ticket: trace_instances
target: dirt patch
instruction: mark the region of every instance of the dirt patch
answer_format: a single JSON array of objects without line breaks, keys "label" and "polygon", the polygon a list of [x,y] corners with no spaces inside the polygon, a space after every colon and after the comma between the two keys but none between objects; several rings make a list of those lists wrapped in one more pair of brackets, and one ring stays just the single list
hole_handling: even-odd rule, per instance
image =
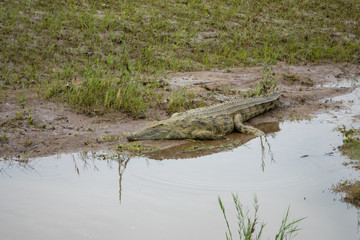
[{"label": "dirt patch", "polygon": [[[7,157],[11,156],[20,157],[25,155],[30,157],[41,156],[70,152],[107,149],[127,143],[125,134],[143,127],[151,122],[156,121],[154,117],[138,120],[134,120],[123,113],[116,112],[108,113],[102,116],[90,116],[76,113],[64,104],[46,101],[29,91],[25,97],[23,92],[8,92],[0,98],[0,157]],[[310,118],[314,114],[345,107],[342,102],[332,101],[332,97],[346,93],[352,90],[353,86],[341,86],[341,80],[360,77],[360,66],[347,64],[336,64],[293,66],[278,64],[273,69],[279,88],[282,92],[281,106],[270,112],[250,120],[249,123],[255,125],[286,120]],[[220,71],[173,73],[166,75],[171,88],[186,87],[196,95],[194,101],[204,101],[207,105],[232,99],[238,97],[238,93],[252,88],[262,79],[262,67],[253,68],[231,69]],[[153,141],[149,143],[164,148],[169,148],[181,145],[188,142],[184,141]],[[168,118],[165,112],[156,112],[157,119],[162,120]]]}]

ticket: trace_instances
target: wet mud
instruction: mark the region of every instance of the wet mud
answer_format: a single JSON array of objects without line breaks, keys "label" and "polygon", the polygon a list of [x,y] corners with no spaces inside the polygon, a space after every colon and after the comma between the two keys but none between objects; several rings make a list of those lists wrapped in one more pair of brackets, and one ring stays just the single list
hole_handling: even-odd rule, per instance
[{"label": "wet mud", "polygon": [[[247,122],[266,133],[266,138],[236,133],[229,134],[224,139],[211,141],[143,141],[142,144],[161,146],[160,150],[151,153],[149,157],[131,157],[125,154],[102,151],[87,151],[33,158],[29,161],[0,161],[0,227],[0,239],[65,239],[69,238],[116,239],[120,237],[126,239],[223,239],[226,228],[217,200],[220,195],[226,207],[232,229],[236,229],[236,217],[230,193],[238,194],[243,206],[252,206],[255,193],[260,201],[260,215],[267,225],[263,233],[265,239],[275,235],[286,208],[291,205],[291,219],[306,217],[301,223],[296,239],[359,239],[359,209],[341,201],[342,195],[333,193],[331,186],[345,179],[359,179],[360,172],[343,164],[350,159],[342,154],[338,147],[343,143],[343,136],[338,127],[359,129],[360,95],[359,89],[360,78],[347,77],[308,86],[306,101],[296,102],[296,89],[293,84],[285,85],[282,81],[294,80],[293,75],[287,75],[284,80],[279,79],[279,84],[284,94],[281,106]],[[13,111],[12,121],[6,121],[4,126],[22,131],[26,128],[46,140],[50,133],[62,140],[65,145],[48,144],[61,150],[107,148],[119,143],[126,143],[126,139],[120,135],[148,123],[151,119],[133,121],[118,113],[92,117],[74,113],[57,103],[45,102],[33,111],[20,115]],[[62,108],[61,116],[56,110],[44,111],[43,105]],[[73,134],[84,146],[78,148],[70,139]],[[37,118],[36,111],[46,113],[47,118]],[[308,80],[301,80],[297,87],[309,84]],[[221,95],[220,91],[215,95],[224,98],[233,96]],[[302,113],[302,108],[311,110]],[[27,102],[40,101],[35,98]],[[326,95],[317,94],[327,91]]]},{"label": "wet mud", "polygon": [[[15,91],[9,92],[0,99],[0,157],[15,157],[19,158],[45,156],[62,153],[107,149],[112,149],[116,146],[127,143],[125,133],[135,131],[156,120],[153,116],[157,115],[160,121],[169,117],[165,111],[160,113],[157,108],[156,114],[152,114],[146,119],[135,120],[123,113],[117,112],[108,113],[102,116],[90,116],[78,113],[65,104],[56,102],[46,101],[30,90],[26,94]],[[310,118],[315,114],[346,108],[346,103],[340,100],[333,100],[334,96],[344,95],[355,88],[351,85],[340,85],[341,81],[345,79],[354,79],[360,75],[360,66],[347,64],[330,64],[294,66],[279,64],[273,68],[274,73],[273,77],[278,81],[278,86],[282,93],[281,104],[277,109],[250,120],[247,124],[256,125],[273,125],[268,132],[276,131],[276,124],[285,120],[297,120]],[[230,69],[219,71],[172,73],[165,76],[172,89],[187,86],[188,90],[193,92],[195,96],[194,102],[206,99],[206,104],[212,104],[232,99],[238,97],[234,93],[252,88],[261,80],[262,72],[261,66],[252,68]],[[162,151],[163,156],[154,154],[153,158],[173,158],[178,154],[196,156],[196,145],[191,144],[194,141],[183,140],[179,141],[149,141],[144,143],[159,147]],[[208,141],[204,147],[204,151],[217,151],[239,142],[243,144],[253,137],[235,133],[228,136],[219,143],[215,141]],[[20,101],[25,95],[26,101]],[[173,154],[171,157],[166,152]],[[262,130],[267,131],[266,126]]]}]

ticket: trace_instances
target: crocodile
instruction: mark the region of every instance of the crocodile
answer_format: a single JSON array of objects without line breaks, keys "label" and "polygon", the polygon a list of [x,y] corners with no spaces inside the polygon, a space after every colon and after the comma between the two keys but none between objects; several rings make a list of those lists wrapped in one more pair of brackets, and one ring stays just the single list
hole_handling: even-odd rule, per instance
[{"label": "crocodile", "polygon": [[197,139],[201,140],[212,139],[218,139],[234,131],[261,136],[265,134],[262,131],[242,123],[252,118],[275,108],[278,104],[281,93],[279,92],[274,92],[269,94],[246,99],[237,99],[206,107],[193,109],[180,113],[175,113],[168,119],[160,121],[154,122],[144,128],[127,135],[127,139],[131,141],[138,140],[145,140],[150,139],[154,140],[165,139]]}]

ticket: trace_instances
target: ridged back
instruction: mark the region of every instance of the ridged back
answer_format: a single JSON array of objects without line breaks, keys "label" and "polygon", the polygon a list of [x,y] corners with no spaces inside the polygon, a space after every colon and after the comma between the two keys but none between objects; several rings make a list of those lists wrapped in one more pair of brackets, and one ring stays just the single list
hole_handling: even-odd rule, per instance
[{"label": "ridged back", "polygon": [[254,106],[260,105],[276,101],[282,94],[277,92],[270,94],[252,98],[244,99],[237,99],[226,102],[202,108],[193,109],[182,113],[180,113],[173,117],[180,118],[184,118],[192,116],[195,117],[209,116],[213,116],[219,114],[235,114],[241,112],[245,110],[253,109]]}]

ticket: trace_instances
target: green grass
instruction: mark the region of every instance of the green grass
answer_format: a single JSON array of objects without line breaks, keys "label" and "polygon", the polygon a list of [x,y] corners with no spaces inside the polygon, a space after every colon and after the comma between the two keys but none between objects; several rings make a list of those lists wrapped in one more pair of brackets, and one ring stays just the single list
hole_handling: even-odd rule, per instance
[{"label": "green grass", "polygon": [[186,87],[182,87],[184,88],[179,88],[175,90],[169,95],[166,107],[167,112],[171,114],[178,112],[183,112],[183,111],[197,107],[199,107],[203,105],[202,101],[198,104],[194,104],[194,94],[190,92],[188,92]]},{"label": "green grass", "polygon": [[0,141],[2,143],[7,143],[8,141],[8,137],[5,133],[1,136]]},{"label": "green grass", "polygon": [[341,148],[341,150],[345,155],[349,156],[350,159],[356,160],[360,160],[360,138],[356,138],[352,140],[351,141],[345,142]]},{"label": "green grass", "polygon": [[333,190],[336,192],[341,192],[345,193],[345,196],[343,196],[343,200],[346,202],[350,203],[358,207],[360,207],[360,181],[356,180],[357,181],[352,181],[346,180],[341,182],[340,182],[335,186],[333,186]]},{"label": "green grass", "polygon": [[274,77],[273,71],[272,67],[267,64],[264,64],[262,71],[262,77],[261,81],[257,82],[257,85],[251,89],[242,94],[245,98],[259,96],[277,91],[278,90],[277,85],[278,83]]},{"label": "green grass", "polygon": [[[61,99],[87,112],[95,112],[99,109],[118,109],[139,117],[152,105],[157,105],[159,97],[154,92],[158,74],[168,71],[194,71],[217,68],[239,67],[265,64],[269,59],[291,63],[350,62],[359,63],[360,57],[359,1],[342,1],[338,0],[320,1],[313,0],[303,1],[275,1],[261,0],[257,1],[217,0],[211,1],[191,0],[117,1],[113,0],[99,1],[88,0],[80,1],[21,0],[15,1],[5,0],[0,3],[0,89],[39,87],[39,95]],[[143,85],[144,77],[155,83]]]},{"label": "green grass", "polygon": [[[360,140],[359,136],[360,132],[360,129],[347,129],[346,126],[343,126],[336,129],[343,134],[343,145],[339,148],[342,153],[347,156],[352,160],[355,160],[349,163],[352,167],[356,169],[360,169]],[[336,192],[342,192],[346,194],[343,198],[344,201],[352,204],[360,208],[360,181],[356,180],[345,180],[340,182],[335,186],[331,188]]]},{"label": "green grass", "polygon": [[339,130],[343,135],[343,144],[340,148],[341,152],[348,157],[353,160],[359,160],[360,162],[360,136],[359,138],[360,133],[360,129],[348,129],[344,126],[338,128],[338,132]]},{"label": "green grass", "polygon": [[[259,209],[259,205],[256,195],[254,198],[254,210],[253,217],[250,216],[249,209],[245,208],[241,203],[239,199],[238,195],[233,194],[233,199],[236,210],[237,216],[237,224],[238,228],[237,230],[240,240],[260,240],[264,229],[266,225],[265,223],[260,223],[258,213]],[[298,225],[304,218],[297,219],[289,222],[289,214],[290,208],[288,208],[281,222],[280,228],[274,238],[276,240],[285,240],[290,239],[296,235],[299,230]],[[218,197],[218,201],[226,223],[227,228],[226,235],[226,240],[232,240],[233,236],[228,219],[226,213],[225,208],[220,197]]]},{"label": "green grass", "polygon": [[121,110],[131,113],[136,118],[143,117],[148,107],[155,105],[160,101],[162,95],[156,91],[156,81],[152,81],[151,84],[144,86],[140,77],[136,77],[129,74],[125,74],[118,77],[114,76],[105,72],[99,67],[95,66],[94,68],[90,68],[84,75],[82,80],[77,82],[76,80],[58,78],[44,87],[41,88],[39,92],[43,93],[48,98],[59,98],[71,104],[86,113],[90,113],[101,114],[110,109]]}]

